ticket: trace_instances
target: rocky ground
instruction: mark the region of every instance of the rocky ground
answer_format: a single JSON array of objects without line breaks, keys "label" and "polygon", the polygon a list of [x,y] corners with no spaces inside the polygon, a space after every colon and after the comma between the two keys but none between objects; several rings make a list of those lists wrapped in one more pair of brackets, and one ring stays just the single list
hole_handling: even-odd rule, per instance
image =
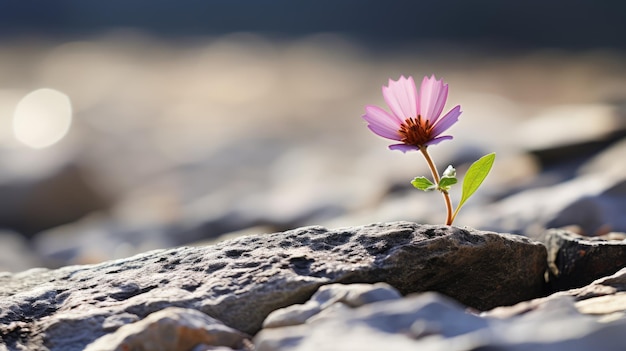
[{"label": "rocky ground", "polygon": [[[604,350],[623,350],[626,273],[622,261],[605,261],[601,269],[588,267],[585,274],[572,278],[542,243],[521,236],[454,227],[416,224],[411,222],[394,222],[330,230],[317,226],[271,234],[250,235],[213,245],[153,251],[127,258],[94,265],[68,266],[54,270],[34,269],[15,274],[0,274],[0,347],[7,350],[212,350],[346,350],[414,349],[439,350],[588,350],[591,346]],[[549,266],[559,285],[561,275],[572,286],[582,285],[589,279],[600,278],[583,287],[555,292],[544,280]],[[608,243],[597,240],[595,248],[570,260],[571,265],[584,265],[589,257],[601,257]],[[568,241],[564,231],[546,232],[547,241]]]},{"label": "rocky ground", "polygon": [[[0,223],[0,309],[0,350],[344,350],[348,349],[503,350],[624,350],[620,336],[625,332],[626,240],[626,73],[622,54],[614,52],[546,52],[502,53],[423,45],[374,50],[328,34],[286,42],[245,34],[174,44],[127,32],[73,42],[36,40],[0,44]],[[387,151],[386,142],[369,132],[360,118],[365,104],[383,104],[379,86],[401,74],[419,76],[433,73],[450,83],[450,104],[461,104],[464,114],[451,131],[456,139],[431,148],[439,167],[454,163],[461,177],[470,162],[491,151],[497,152],[496,164],[486,183],[468,203],[452,227],[432,225],[443,221],[444,211],[439,194],[417,192],[408,181],[428,170],[418,155]],[[30,150],[11,136],[11,115],[17,101],[28,92],[43,87],[55,88],[71,97],[74,115],[71,131],[61,142],[46,149]]]}]

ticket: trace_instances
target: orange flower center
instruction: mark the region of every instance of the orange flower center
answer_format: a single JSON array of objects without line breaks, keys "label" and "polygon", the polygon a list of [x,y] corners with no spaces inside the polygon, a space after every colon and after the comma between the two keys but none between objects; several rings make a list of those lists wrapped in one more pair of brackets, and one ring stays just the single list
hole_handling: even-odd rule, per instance
[{"label": "orange flower center", "polygon": [[402,124],[400,128],[399,133],[402,139],[401,140],[404,144],[416,146],[420,147],[432,139],[431,134],[433,127],[428,120],[423,121],[420,115],[418,115],[417,118],[407,118]]}]

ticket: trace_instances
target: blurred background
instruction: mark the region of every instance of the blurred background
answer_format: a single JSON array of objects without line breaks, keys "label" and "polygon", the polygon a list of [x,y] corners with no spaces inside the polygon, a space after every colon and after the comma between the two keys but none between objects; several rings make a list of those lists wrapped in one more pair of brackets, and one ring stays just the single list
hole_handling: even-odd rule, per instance
[{"label": "blurred background", "polygon": [[[461,176],[472,161],[493,150],[498,154],[494,169],[481,190],[470,200],[455,224],[532,236],[545,227],[572,225],[590,235],[626,230],[626,142],[626,3],[615,1],[399,1],[189,1],[179,5],[165,0],[88,2],[65,1],[0,2],[0,272],[98,262],[159,248],[206,243],[247,233],[267,233],[307,225],[348,226],[395,220],[442,223],[446,214],[439,194],[417,192],[408,181],[429,171],[419,154],[388,151],[388,141],[371,134],[361,116],[367,103],[385,107],[380,87],[401,75],[421,77],[433,74],[449,83],[450,93],[446,111],[460,103],[464,114],[450,132],[455,139],[431,148],[440,170],[453,163]],[[459,197],[458,188],[452,194],[455,204]]]}]

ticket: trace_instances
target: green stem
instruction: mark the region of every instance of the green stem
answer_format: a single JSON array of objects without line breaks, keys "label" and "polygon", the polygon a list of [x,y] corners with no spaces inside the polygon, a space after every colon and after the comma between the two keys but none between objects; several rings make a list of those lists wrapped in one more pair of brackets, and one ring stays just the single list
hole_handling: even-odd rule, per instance
[{"label": "green stem", "polygon": [[[440,178],[436,167],[432,159],[427,151],[427,146],[420,146],[420,150],[425,158],[429,167],[434,180],[434,184],[439,184]],[[453,211],[451,201],[448,192],[444,190],[439,190],[442,192],[447,210],[446,225],[452,225],[454,219],[458,210],[453,214]]]}]

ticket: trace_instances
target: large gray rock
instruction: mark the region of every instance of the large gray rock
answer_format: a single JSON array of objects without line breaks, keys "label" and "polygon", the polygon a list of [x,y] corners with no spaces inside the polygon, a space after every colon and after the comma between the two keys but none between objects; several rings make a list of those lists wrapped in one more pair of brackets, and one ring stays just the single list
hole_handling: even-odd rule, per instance
[{"label": "large gray rock", "polygon": [[37,269],[15,274],[0,274],[0,333],[9,349],[80,350],[100,336],[114,331],[117,325],[142,319],[151,313],[172,306],[196,309],[248,334],[257,333],[267,315],[276,309],[306,301],[320,286],[332,283],[386,282],[405,294],[420,291],[437,290],[475,308],[484,310],[503,305],[508,305],[539,296],[543,289],[543,277],[546,267],[546,254],[544,246],[525,237],[444,226],[421,225],[407,222],[396,222],[329,230],[322,227],[308,227],[282,233],[248,236],[207,247],[187,247],[149,252],[129,258],[86,266],[70,266],[54,270]]}]

